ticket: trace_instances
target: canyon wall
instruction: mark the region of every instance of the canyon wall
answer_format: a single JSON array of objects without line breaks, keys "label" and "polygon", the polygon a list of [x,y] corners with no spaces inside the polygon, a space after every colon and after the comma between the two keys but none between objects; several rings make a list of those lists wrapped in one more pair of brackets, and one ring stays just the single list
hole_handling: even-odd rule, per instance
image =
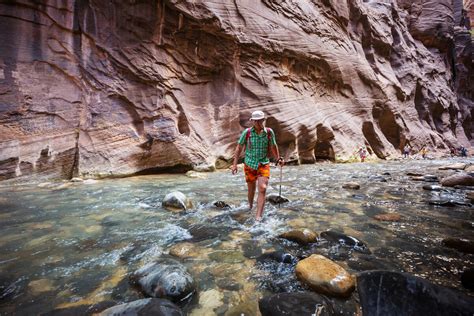
[{"label": "canyon wall", "polygon": [[366,145],[371,155],[382,159],[398,157],[406,142],[416,151],[426,144],[433,155],[448,153],[450,146],[470,146],[474,136],[474,124],[472,44],[468,28],[459,24],[462,0],[402,0],[394,1],[328,0],[287,1],[275,0],[223,0],[219,1],[189,0],[146,1],[44,0],[40,1],[0,1],[0,180],[37,177],[54,178],[118,176],[165,171],[210,170],[228,166],[239,135],[249,123],[250,112],[259,109],[268,115],[267,125],[275,130],[281,152],[289,160],[301,163],[312,163],[318,160],[340,161],[349,158],[359,145]]}]

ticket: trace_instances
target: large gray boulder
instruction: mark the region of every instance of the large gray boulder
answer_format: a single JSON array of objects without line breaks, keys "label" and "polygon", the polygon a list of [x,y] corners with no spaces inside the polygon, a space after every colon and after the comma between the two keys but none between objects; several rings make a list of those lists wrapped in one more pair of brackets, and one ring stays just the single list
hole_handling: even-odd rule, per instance
[{"label": "large gray boulder", "polygon": [[140,288],[140,289],[146,296],[158,298],[167,298],[173,301],[180,301],[189,297],[195,290],[194,280],[185,267],[177,261],[169,258],[163,258],[148,264],[133,273],[130,278],[132,283]]},{"label": "large gray boulder", "polygon": [[433,284],[423,279],[408,274],[388,271],[370,271],[362,272],[357,278],[357,287],[364,316],[373,316],[380,315],[389,316],[412,315],[431,315],[429,316],[461,315],[472,316],[474,312],[474,298],[462,293],[448,288]]}]

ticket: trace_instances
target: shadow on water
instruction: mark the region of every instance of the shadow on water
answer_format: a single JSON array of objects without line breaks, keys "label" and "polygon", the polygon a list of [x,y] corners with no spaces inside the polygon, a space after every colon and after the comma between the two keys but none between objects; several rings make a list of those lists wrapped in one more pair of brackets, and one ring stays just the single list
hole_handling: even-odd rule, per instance
[{"label": "shadow on water", "polygon": [[[52,183],[44,186],[28,185],[0,188],[0,314],[37,314],[63,308],[82,308],[100,304],[107,305],[134,300],[143,296],[129,284],[129,275],[144,265],[168,253],[171,247],[187,242],[192,245],[190,253],[179,259],[188,269],[196,281],[198,295],[183,305],[184,311],[198,315],[211,312],[221,314],[243,311],[253,315],[258,309],[258,298],[269,293],[302,291],[306,288],[295,277],[294,271],[297,260],[313,254],[321,254],[335,261],[352,273],[375,269],[408,272],[439,284],[467,292],[460,283],[460,273],[473,265],[474,255],[444,247],[441,241],[449,236],[474,240],[473,208],[465,198],[466,188],[446,188],[441,191],[426,191],[421,188],[427,183],[412,181],[407,172],[444,176],[454,171],[439,171],[438,166],[447,165],[450,161],[409,161],[359,164],[325,164],[284,167],[282,192],[291,201],[279,207],[267,204],[263,222],[255,222],[253,213],[246,209],[246,191],[242,174],[234,176],[222,171],[207,174],[207,179],[188,178],[182,175],[150,175],[100,181],[92,183]],[[370,252],[359,252],[350,247],[323,240],[304,246],[276,237],[287,230],[304,228],[320,232],[329,230],[342,232],[365,242]],[[160,205],[165,193],[180,190],[194,202],[194,208],[185,212],[169,212]],[[378,221],[373,217],[385,213],[398,213],[402,218],[398,221]],[[267,260],[271,253],[286,253],[296,260]],[[463,202],[454,206],[432,205],[427,202],[450,200]],[[343,189],[342,184],[353,181],[360,183],[360,190]],[[278,179],[270,179],[269,193],[278,193]],[[215,200],[225,201],[231,208],[220,209],[213,206]]]}]

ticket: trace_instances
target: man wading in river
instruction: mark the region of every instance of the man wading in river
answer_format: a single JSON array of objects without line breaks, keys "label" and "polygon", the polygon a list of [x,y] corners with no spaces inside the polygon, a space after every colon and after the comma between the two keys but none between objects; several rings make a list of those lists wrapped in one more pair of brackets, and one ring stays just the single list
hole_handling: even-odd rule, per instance
[{"label": "man wading in river", "polygon": [[262,111],[254,111],[250,119],[253,123],[253,127],[244,130],[239,138],[237,146],[235,150],[233,164],[231,168],[232,174],[236,174],[238,170],[237,163],[242,150],[245,147],[244,171],[248,189],[248,196],[249,208],[252,210],[255,192],[258,184],[257,210],[256,215],[256,220],[261,221],[265,202],[266,191],[270,175],[270,167],[269,154],[271,153],[281,168],[284,164],[284,160],[279,155],[279,151],[276,142],[275,135],[272,129],[264,127],[265,116]]}]

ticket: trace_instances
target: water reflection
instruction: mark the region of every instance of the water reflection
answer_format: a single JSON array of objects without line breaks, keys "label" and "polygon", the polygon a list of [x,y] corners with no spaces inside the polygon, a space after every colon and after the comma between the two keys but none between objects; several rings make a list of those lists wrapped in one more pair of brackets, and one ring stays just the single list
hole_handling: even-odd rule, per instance
[{"label": "water reflection", "polygon": [[[406,172],[444,176],[454,172],[437,170],[451,161],[410,161],[340,165],[326,164],[284,167],[282,192],[292,202],[279,206],[267,205],[263,222],[257,224],[246,208],[246,191],[242,174],[233,177],[227,172],[209,173],[207,179],[189,178],[183,175],[160,175],[106,180],[89,183],[58,183],[0,187],[0,226],[2,233],[0,240],[0,314],[36,314],[62,308],[109,302],[131,301],[142,296],[128,284],[128,275],[145,264],[168,253],[171,247],[187,242],[192,244],[192,251],[181,259],[196,280],[199,294],[183,308],[191,315],[209,313],[223,314],[243,311],[256,314],[258,298],[268,292],[297,291],[303,288],[294,276],[294,263],[256,262],[259,255],[273,251],[286,251],[300,258],[316,252],[330,258],[352,272],[374,269],[384,269],[409,272],[436,283],[464,290],[459,281],[459,273],[473,265],[474,257],[442,246],[441,239],[452,236],[474,240],[473,211],[465,197],[467,190],[447,188],[440,191],[428,191],[421,189],[425,182],[412,181]],[[303,247],[276,237],[286,230],[307,228],[320,232],[330,229],[339,231],[365,241],[372,253],[360,253],[339,245],[321,242]],[[182,192],[195,202],[193,211],[177,213],[167,211],[160,206],[164,194],[175,190]],[[381,222],[374,219],[374,215],[395,211],[403,218],[398,222]],[[448,199],[465,203],[454,207],[429,205],[428,201]],[[342,183],[356,181],[361,185],[360,190],[342,189]],[[212,205],[217,199],[227,202],[232,208],[220,210]],[[278,178],[272,178],[269,193],[278,192]]]}]

